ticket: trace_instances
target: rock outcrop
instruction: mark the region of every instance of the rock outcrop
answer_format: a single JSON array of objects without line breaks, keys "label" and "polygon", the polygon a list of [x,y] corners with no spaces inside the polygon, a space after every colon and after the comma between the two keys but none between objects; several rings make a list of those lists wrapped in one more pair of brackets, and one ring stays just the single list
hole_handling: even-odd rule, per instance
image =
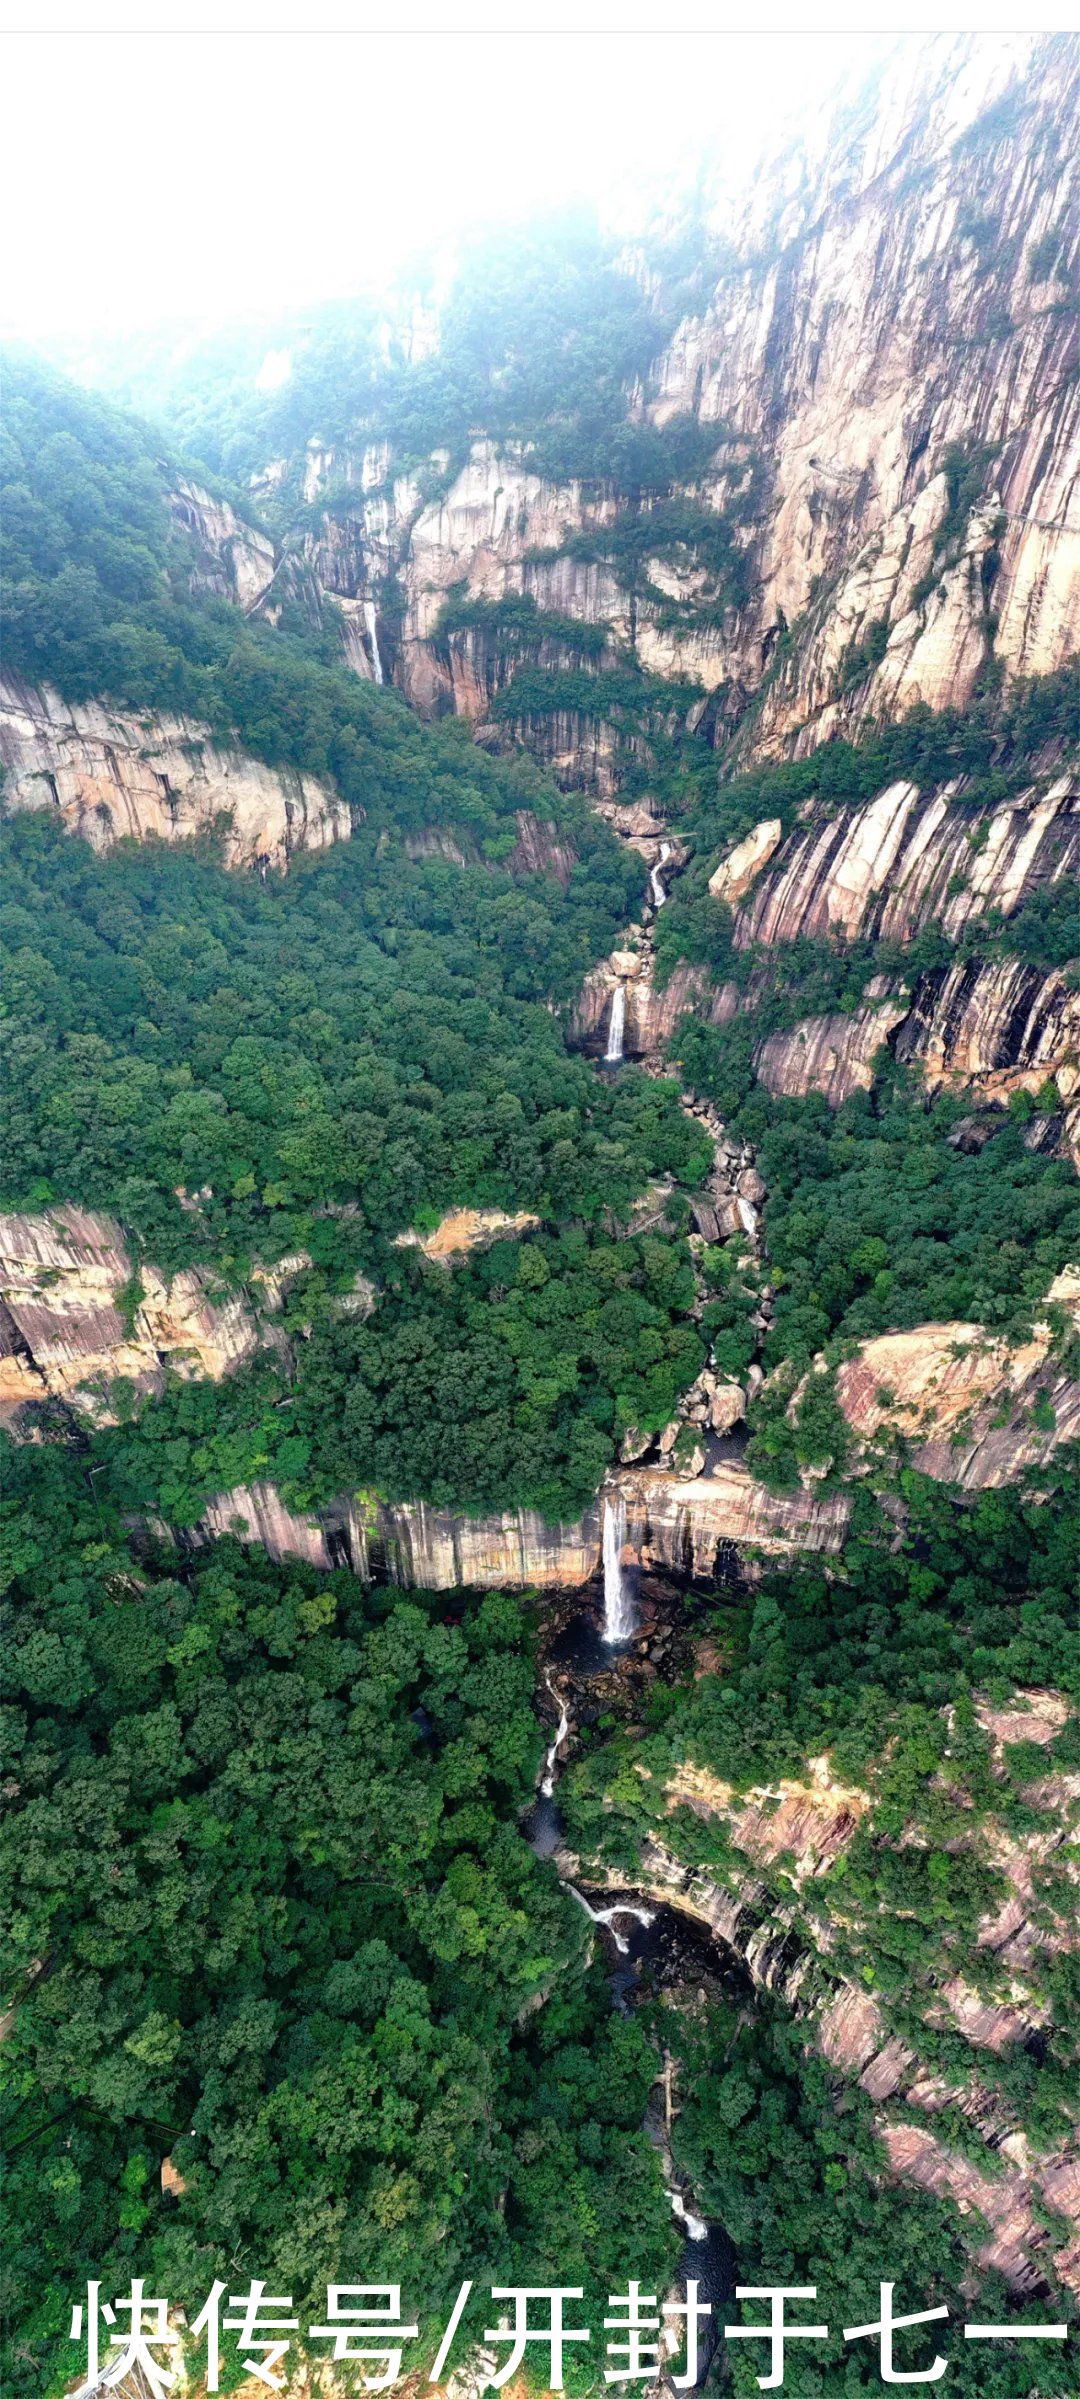
[{"label": "rock outcrop", "polygon": [[7,674],[0,682],[0,761],[5,771],[5,802],[10,808],[56,808],[65,826],[102,851],[124,837],[173,841],[220,833],[227,865],[282,870],[296,851],[321,849],[351,834],[351,816],[347,804],[311,775],[268,767],[234,749],[219,745],[207,728],[185,718],[129,716],[96,703],[69,704],[47,685],[37,689]]},{"label": "rock outcrop", "polygon": [[651,954],[646,946],[637,952],[618,952],[586,975],[569,1023],[570,1044],[602,1058],[610,1030],[613,1001],[620,985],[624,993],[623,1055],[629,1058],[648,1058],[662,1064],[672,1034],[688,1010],[714,1024],[728,1023],[738,1009],[739,994],[733,985],[713,986],[704,967],[682,964],[676,967],[662,988],[655,984]]},{"label": "rock outcrop", "polygon": [[[1046,1463],[1060,1444],[1080,1436],[1080,1387],[1053,1354],[1050,1324],[1039,1322],[1028,1341],[1012,1345],[971,1322],[925,1324],[872,1338],[836,1369],[837,1402],[862,1444],[883,1433],[899,1433],[912,1444],[912,1463],[922,1472],[973,1490],[1014,1481],[1027,1469]],[[1054,1279],[1046,1303],[1080,1323],[1080,1270],[1069,1268]]]},{"label": "rock outcrop", "polygon": [[510,1214],[498,1209],[477,1210],[460,1208],[448,1211],[432,1231],[425,1233],[409,1230],[395,1237],[395,1247],[417,1247],[428,1259],[446,1260],[463,1255],[503,1237],[515,1237],[539,1224],[539,1217],[527,1211]]},{"label": "rock outcrop", "polygon": [[192,588],[239,603],[246,613],[253,612],[264,598],[276,575],[275,547],[267,532],[242,520],[228,502],[218,499],[186,477],[178,477],[167,496],[172,517],[188,536],[193,554]]},{"label": "rock outcrop", "polygon": [[1080,996],[1059,970],[1045,972],[1014,957],[964,960],[942,974],[923,978],[894,1047],[901,1061],[917,1063],[929,1087],[976,1088],[982,1101],[1005,1101],[1016,1089],[1037,1092],[1050,1077],[1056,1079],[1062,1100],[1070,1101],[1080,1088]]},{"label": "rock outcrop", "polygon": [[861,808],[825,818],[816,811],[788,837],[755,881],[749,900],[736,914],[736,946],[787,944],[800,938],[853,940],[868,938],[906,943],[931,924],[954,942],[968,925],[993,910],[1007,919],[1039,888],[1076,874],[1080,861],[1080,792],[1070,777],[1062,776],[994,808],[981,807],[954,784],[923,794],[912,784],[898,781]]},{"label": "rock outcrop", "polygon": [[[252,1356],[261,1343],[274,1338],[275,1328],[260,1323],[255,1300],[215,1288],[215,1278],[204,1269],[185,1269],[169,1280],[144,1263],[135,1282],[133,1264],[119,1224],[107,1215],[65,1205],[40,1216],[15,1214],[0,1217],[0,1394],[6,1414],[28,1401],[60,1397],[97,1422],[110,1421],[105,1387],[122,1378],[144,1395],[162,1390],[166,1364],[175,1372],[217,1380]],[[271,1309],[281,1294],[272,1282],[257,1294],[260,1309]]]},{"label": "rock outcrop", "polygon": [[[1068,366],[1073,334],[1065,304],[1073,252],[1068,156],[1077,67],[1076,47],[1032,37],[970,42],[945,35],[923,47],[903,43],[869,89],[840,98],[834,122],[808,134],[804,152],[754,179],[730,263],[705,314],[681,327],[646,387],[654,416],[693,414],[767,445],[772,475],[754,598],[721,647],[720,675],[752,691],[765,682],[752,737],[756,751],[802,751],[869,716],[896,716],[913,703],[964,705],[989,654],[1011,673],[1038,673],[1059,665],[1076,642],[1080,533],[1071,510],[1077,475],[1077,412]],[[970,465],[965,496],[959,494],[957,458]],[[774,662],[771,644],[786,630],[787,654]]]},{"label": "rock outcrop", "polygon": [[[292,1513],[271,1485],[221,1494],[204,1513],[203,1531],[211,1535],[229,1531],[264,1547],[275,1560],[296,1556],[323,1567],[344,1563],[365,1580],[383,1578],[407,1588],[577,1588],[601,1570],[603,1491],[594,1507],[573,1524],[549,1525],[532,1510],[516,1509],[488,1517],[467,1517],[419,1503],[395,1504],[360,1497],[333,1503],[314,1516]],[[739,1549],[759,1549],[770,1555],[839,1548],[850,1506],[844,1495],[773,1495],[733,1461],[693,1480],[651,1467],[620,1472],[605,1485],[626,1503],[626,1561],[707,1579],[732,1564]]]},{"label": "rock outcrop", "polygon": [[[923,1979],[920,2003],[929,2038],[938,2026],[959,2034],[971,2052],[968,2072],[956,2081],[920,2061],[916,2036],[900,2038],[890,2028],[886,2004],[834,1961],[838,1937],[873,1956],[873,1916],[865,1924],[833,1870],[872,1815],[873,1790],[840,1782],[825,1755],[808,1760],[805,1776],[741,1792],[689,1761],[678,1765],[664,1782],[656,1830],[643,1837],[633,1881],[634,1899],[670,1904],[705,1926],[724,1950],[736,1952],[756,1989],[773,1993],[813,2026],[815,2043],[836,2072],[857,2081],[873,2102],[891,2166],[901,2179],[944,2192],[981,2219],[973,2243],[981,2264],[998,2268],[1018,2291],[1038,2288],[1050,2257],[1063,2280],[1080,2285],[1080,2250],[1047,2229],[1042,2202],[1056,2206],[1080,2231],[1080,2164],[1072,2141],[1038,2154],[1017,2122],[1010,2097],[984,2072],[987,2057],[1003,2055],[1048,2023],[1049,2009],[1031,1971],[1039,1954],[1075,1946],[1075,1923],[1064,1898],[1049,1913],[1036,1894],[1033,1870],[1065,1850],[1067,1804],[1080,1785],[1055,1776],[1024,1787],[1029,1829],[1016,1837],[992,1814],[974,1817],[965,1844],[1004,1876],[1002,1906],[982,1919],[974,1936],[988,1990],[976,1992],[960,1973]],[[1001,1777],[1003,1742],[1025,1740],[1044,1746],[1061,1732],[1070,1708],[1059,1692],[1018,1690],[1006,1710],[978,1700],[976,1716],[993,1741],[992,1774]],[[1004,2174],[972,2163],[932,2128],[932,2118],[951,2105],[966,2118],[972,2139],[1008,2162]],[[730,1861],[714,1873],[686,1864],[680,1854],[691,1817],[709,1829]],[[564,1851],[559,1860],[562,1872],[580,1877],[582,1864]],[[931,2122],[898,2122],[890,2102]],[[643,1768],[643,1801],[653,1810],[652,1776]],[[923,1846],[926,1836],[912,1825],[900,1841]],[[626,1888],[621,1869],[604,1879]]]},{"label": "rock outcrop", "polygon": [[813,1092],[823,1095],[831,1106],[838,1107],[856,1091],[871,1088],[874,1060],[897,1026],[905,1022],[907,1002],[899,997],[880,997],[856,1012],[806,1019],[790,1031],[769,1035],[754,1056],[755,1075],[775,1096],[802,1098]]}]

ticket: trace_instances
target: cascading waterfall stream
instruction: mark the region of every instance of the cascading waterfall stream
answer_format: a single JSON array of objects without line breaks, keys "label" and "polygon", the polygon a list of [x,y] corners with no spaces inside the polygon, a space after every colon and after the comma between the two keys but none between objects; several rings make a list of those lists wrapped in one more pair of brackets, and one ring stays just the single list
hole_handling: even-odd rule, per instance
[{"label": "cascading waterfall stream", "polygon": [[553,1698],[558,1698],[560,1716],[557,1731],[546,1753],[544,1767],[540,1785],[541,1797],[551,1798],[554,1792],[556,1769],[560,1748],[568,1732],[570,1720],[565,1699],[553,1689],[550,1677],[545,1676],[546,1687]]},{"label": "cascading waterfall stream", "polygon": [[363,613],[370,654],[373,676],[376,685],[382,686],[384,682],[383,669],[378,644],[375,602],[366,598],[363,603]]},{"label": "cascading waterfall stream", "polygon": [[608,1645],[616,1645],[628,1639],[634,1628],[632,1604],[621,1555],[626,1535],[626,1505],[621,1496],[605,1497],[603,1509],[602,1545],[604,1592],[603,1638]]},{"label": "cascading waterfall stream", "polygon": [[605,1058],[607,1064],[621,1063],[624,1055],[624,1041],[626,1010],[626,994],[624,982],[618,981],[613,992]]},{"label": "cascading waterfall stream", "polygon": [[650,868],[650,885],[654,906],[658,911],[665,903],[668,895],[661,876],[660,870],[670,856],[672,845],[666,841],[661,841],[658,861]]},{"label": "cascading waterfall stream", "polygon": [[647,1928],[654,1922],[655,1912],[629,1902],[618,1902],[606,1908],[595,1909],[578,1887],[566,1881],[563,1886],[595,1924],[605,1926],[610,1930],[616,1950],[622,1955],[629,1954],[629,1942],[616,1928],[615,1918],[625,1916]]},{"label": "cascading waterfall stream", "polygon": [[666,2193],[671,2204],[673,2216],[683,2227],[689,2240],[696,2242],[704,2241],[708,2235],[709,2227],[705,2220],[698,2216],[688,2208],[682,2195],[677,2189],[667,2185]]}]

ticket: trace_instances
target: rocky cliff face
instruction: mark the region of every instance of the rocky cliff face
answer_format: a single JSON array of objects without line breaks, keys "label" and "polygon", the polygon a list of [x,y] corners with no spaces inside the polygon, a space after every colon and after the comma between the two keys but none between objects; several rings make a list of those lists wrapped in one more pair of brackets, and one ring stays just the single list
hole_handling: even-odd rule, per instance
[{"label": "rocky cliff face", "polygon": [[184,718],[126,716],[96,703],[68,704],[47,686],[36,689],[10,674],[0,681],[0,761],[5,771],[5,800],[11,808],[55,807],[66,827],[103,851],[122,838],[180,840],[217,831],[224,833],[224,855],[228,865],[283,869],[296,851],[323,848],[350,835],[351,819],[347,804],[313,776],[265,766],[240,752],[218,746],[206,728]]},{"label": "rocky cliff face", "polygon": [[862,808],[827,818],[813,810],[761,869],[736,912],[736,946],[787,944],[799,938],[856,940],[864,937],[908,943],[922,928],[933,924],[951,941],[992,910],[1007,918],[1039,888],[1075,874],[1080,863],[1080,791],[1071,777],[1061,776],[991,810],[965,800],[962,785],[922,793],[911,783],[895,783]]},{"label": "rocky cliff face", "polygon": [[[490,620],[441,628],[443,603],[532,599],[544,618],[526,655],[540,671],[628,662],[653,677],[689,679],[717,739],[738,731],[744,754],[796,754],[871,717],[894,717],[915,703],[963,706],[990,659],[1009,677],[1054,670],[1076,644],[1080,535],[1074,509],[1079,447],[1070,293],[1078,219],[1069,212],[1076,53],[1071,44],[1036,35],[974,42],[946,35],[928,46],[901,45],[873,86],[755,180],[739,219],[717,201],[713,221],[723,258],[707,308],[680,326],[630,401],[632,414],[659,427],[689,418],[716,435],[713,456],[692,480],[668,488],[703,524],[674,547],[657,533],[657,554],[631,579],[608,536],[661,503],[616,484],[551,483],[534,471],[527,448],[478,435],[462,465],[439,453],[422,476],[398,470],[386,443],[368,439],[334,455],[313,442],[303,491],[309,505],[330,482],[356,490],[307,540],[308,571],[351,606],[379,610],[395,678],[424,711],[447,707],[483,723],[523,655]],[[567,778],[604,784],[611,776],[611,731],[585,708],[526,727]],[[709,563],[708,522],[728,526],[740,573],[718,576]],[[355,661],[370,672],[379,637],[369,633]],[[584,653],[573,627],[595,637]]]},{"label": "rocky cliff face", "polygon": [[273,541],[265,531],[242,520],[228,502],[216,498],[186,477],[178,477],[167,499],[173,517],[189,538],[193,554],[192,587],[239,604],[249,614],[262,602],[276,576],[276,555]]},{"label": "rocky cliff face", "polygon": [[5,1412],[48,1397],[61,1398],[98,1423],[110,1420],[105,1386],[121,1377],[145,1395],[163,1389],[165,1364],[178,1373],[217,1380],[252,1356],[262,1341],[274,1338],[274,1329],[259,1323],[259,1312],[277,1305],[290,1262],[285,1261],[251,1299],[217,1289],[207,1271],[188,1268],[167,1281],[150,1264],[142,1266],[135,1286],[133,1264],[120,1225],[108,1216],[65,1205],[41,1216],[0,1215],[0,1402]]},{"label": "rocky cliff face", "polygon": [[[1075,646],[1079,532],[1070,511],[1077,471],[1077,400],[1067,372],[1072,335],[1067,308],[1070,142],[1077,61],[1074,49],[1030,38],[972,44],[945,36],[924,55],[905,44],[851,122],[809,137],[806,155],[751,192],[733,266],[704,317],[683,327],[655,373],[649,406],[729,423],[770,447],[770,506],[761,537],[758,591],[726,654],[726,678],[763,694],[752,739],[756,749],[800,751],[870,715],[896,716],[915,701],[963,706],[988,655],[1016,674],[1050,670]],[[960,494],[954,444],[971,466]],[[785,630],[790,644],[780,660],[772,646]]]},{"label": "rocky cliff face", "polygon": [[813,1092],[823,1095],[832,1107],[838,1107],[856,1091],[870,1089],[876,1056],[897,1026],[905,1022],[907,1010],[905,1000],[886,994],[852,1014],[835,1014],[803,1020],[795,1029],[766,1037],[756,1053],[754,1063],[757,1077],[774,1095],[800,1099]]},{"label": "rocky cliff face", "polygon": [[485,1518],[467,1518],[420,1503],[394,1505],[361,1497],[334,1503],[316,1515],[295,1515],[270,1485],[232,1491],[215,1499],[202,1521],[205,1534],[231,1532],[261,1545],[277,1560],[295,1556],[324,1568],[345,1563],[364,1579],[384,1578],[401,1586],[428,1589],[480,1588],[559,1589],[579,1587],[600,1572],[602,1553],[602,1513],[605,1496],[619,1496],[626,1509],[625,1562],[708,1578],[732,1562],[741,1547],[778,1555],[840,1547],[850,1507],[844,1495],[771,1495],[735,1462],[716,1465],[710,1475],[688,1479],[659,1466],[630,1470],[609,1479],[595,1506],[575,1523],[551,1526],[532,1511],[520,1509]]},{"label": "rocky cliff face", "polygon": [[1064,1100],[1071,1100],[1080,1082],[1080,997],[1059,971],[1044,972],[1017,959],[1004,957],[965,962],[922,982],[894,1047],[903,1061],[916,1061],[930,1088],[977,1086],[983,1100],[1006,1099],[1014,1090],[1036,1091],[1052,1075]]}]

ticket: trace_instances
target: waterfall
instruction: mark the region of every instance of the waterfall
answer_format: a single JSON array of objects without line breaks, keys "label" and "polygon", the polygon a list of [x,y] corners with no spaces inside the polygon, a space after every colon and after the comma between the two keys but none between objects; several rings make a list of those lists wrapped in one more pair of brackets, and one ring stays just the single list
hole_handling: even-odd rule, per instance
[{"label": "waterfall", "polygon": [[375,602],[366,598],[363,603],[363,611],[374,681],[381,686],[384,681],[382,665],[378,645]]},{"label": "waterfall", "polygon": [[595,1924],[608,1927],[611,1931],[615,1947],[621,1955],[628,1954],[628,1942],[616,1929],[614,1919],[619,1916],[627,1916],[647,1928],[654,1922],[654,1911],[629,1903],[615,1903],[607,1908],[595,1909],[576,1886],[566,1882],[565,1887]]},{"label": "waterfall", "polygon": [[650,870],[650,884],[654,906],[658,910],[664,905],[668,896],[660,874],[660,869],[671,854],[671,844],[663,840],[660,847],[659,859]]},{"label": "waterfall", "polygon": [[621,1554],[626,1532],[626,1509],[624,1499],[604,1498],[602,1546],[604,1585],[604,1641],[611,1645],[626,1641],[633,1630],[633,1612],[621,1559]]},{"label": "waterfall", "polygon": [[613,1064],[622,1062],[624,1054],[624,1036],[626,1009],[626,995],[624,982],[618,981],[613,992],[607,1042],[605,1053],[605,1063]]},{"label": "waterfall", "polygon": [[549,1677],[545,1676],[546,1687],[553,1698],[559,1698],[560,1720],[553,1740],[546,1753],[543,1775],[540,1784],[541,1797],[549,1798],[554,1794],[555,1770],[559,1749],[569,1729],[569,1716],[565,1699],[554,1691]]},{"label": "waterfall", "polygon": [[708,2224],[688,2208],[680,2192],[669,2186],[666,2193],[670,2201],[673,2215],[683,2226],[689,2239],[699,2243],[708,2237]]}]

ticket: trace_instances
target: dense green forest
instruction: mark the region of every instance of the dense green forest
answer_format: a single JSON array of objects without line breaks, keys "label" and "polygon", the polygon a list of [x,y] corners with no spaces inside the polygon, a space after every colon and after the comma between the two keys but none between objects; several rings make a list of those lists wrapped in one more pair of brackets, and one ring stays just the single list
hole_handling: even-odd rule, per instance
[{"label": "dense green forest", "polygon": [[[22,1994],[7,2049],[6,2287],[16,2312],[4,2387],[16,2394],[60,2391],[72,2370],[66,2338],[72,2294],[91,2276],[124,2288],[136,2271],[194,2314],[224,2259],[240,2260],[322,2316],[328,2280],[397,2277],[426,2334],[465,2274],[486,2282],[585,2280],[593,2309],[630,2274],[667,2275],[676,2245],[640,2122],[656,2062],[638,2025],[612,2014],[600,1969],[585,1966],[585,1921],[515,1829],[540,1756],[529,1624],[518,1601],[495,1596],[451,1619],[441,1598],[364,1591],[351,1575],[279,1569],[226,1543],[183,1580],[165,1565],[137,1569],[83,1462],[55,1445],[5,1459],[9,1825],[5,1922],[8,1968]],[[166,2151],[187,2185],[181,2201],[161,2196],[158,2167]]]},{"label": "dense green forest", "polygon": [[[205,1257],[227,1266],[308,1243],[324,1262],[360,1263],[380,1255],[380,1240],[456,1204],[526,1207],[595,1221],[604,1205],[624,1210],[652,1172],[671,1171],[692,1185],[707,1165],[707,1145],[679,1111],[673,1087],[633,1074],[608,1083],[567,1050],[547,1000],[570,992],[595,950],[612,939],[638,876],[603,829],[574,828],[584,855],[565,895],[554,880],[432,858],[410,861],[400,840],[368,831],[267,886],[184,849],[132,849],[103,861],[39,814],[12,820],[5,835],[4,926],[15,1072],[9,1077],[3,1194],[11,1205],[69,1198],[118,1208],[160,1264]],[[175,1199],[176,1186],[210,1191],[195,1216]],[[464,774],[472,755],[454,742]]]}]

